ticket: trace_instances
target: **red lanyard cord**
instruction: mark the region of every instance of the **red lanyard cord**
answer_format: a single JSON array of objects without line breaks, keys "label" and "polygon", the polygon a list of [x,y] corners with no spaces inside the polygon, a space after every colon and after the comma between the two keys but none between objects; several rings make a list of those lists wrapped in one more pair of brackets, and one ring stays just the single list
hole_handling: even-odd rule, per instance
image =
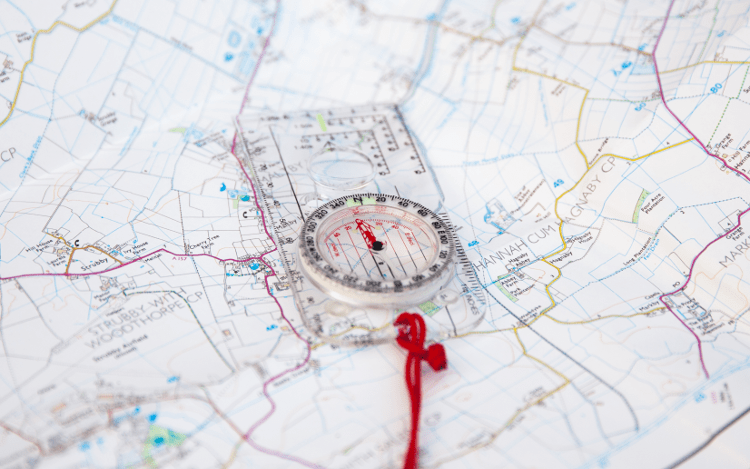
[{"label": "red lanyard cord", "polygon": [[432,344],[425,350],[424,345],[426,330],[426,325],[421,315],[403,312],[393,324],[400,329],[396,340],[399,345],[408,351],[408,355],[405,368],[405,378],[411,401],[411,426],[410,441],[403,468],[408,469],[417,469],[418,461],[418,435],[421,404],[421,360],[425,360],[436,372],[447,368],[447,361],[444,348],[441,344]]}]

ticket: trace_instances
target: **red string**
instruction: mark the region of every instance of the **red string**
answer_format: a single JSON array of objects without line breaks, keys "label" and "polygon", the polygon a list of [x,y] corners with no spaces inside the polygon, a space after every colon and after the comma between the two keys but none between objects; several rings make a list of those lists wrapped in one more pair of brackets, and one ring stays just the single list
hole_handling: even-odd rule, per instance
[{"label": "red string", "polygon": [[399,345],[408,351],[408,355],[405,370],[405,379],[411,402],[411,428],[410,441],[403,468],[408,469],[417,469],[418,459],[418,441],[419,419],[421,407],[421,360],[426,360],[435,372],[447,368],[447,361],[444,348],[441,344],[432,344],[425,350],[424,345],[426,330],[425,322],[419,314],[403,312],[393,324],[399,328],[399,333],[396,340]]}]

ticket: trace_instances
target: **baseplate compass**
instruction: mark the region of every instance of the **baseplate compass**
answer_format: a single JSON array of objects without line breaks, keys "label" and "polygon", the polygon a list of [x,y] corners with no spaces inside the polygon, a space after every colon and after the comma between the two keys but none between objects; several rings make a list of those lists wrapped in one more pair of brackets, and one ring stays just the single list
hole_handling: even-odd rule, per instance
[{"label": "baseplate compass", "polygon": [[[236,122],[257,193],[278,248],[285,273],[275,283],[274,294],[282,295],[291,290],[305,327],[319,339],[340,345],[361,345],[391,341],[397,336],[393,323],[399,313],[406,311],[423,316],[431,340],[459,335],[476,327],[483,318],[486,306],[484,293],[444,208],[444,197],[431,169],[412,138],[396,105],[373,105],[287,114],[240,115]],[[262,230],[259,222],[247,221]]]}]

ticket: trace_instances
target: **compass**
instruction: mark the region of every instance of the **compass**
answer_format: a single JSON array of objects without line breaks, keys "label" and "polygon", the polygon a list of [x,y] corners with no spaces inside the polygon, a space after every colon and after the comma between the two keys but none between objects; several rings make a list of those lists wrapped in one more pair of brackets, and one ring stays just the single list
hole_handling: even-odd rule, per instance
[{"label": "compass", "polygon": [[337,198],[324,204],[311,213],[304,224],[299,246],[301,271],[316,287],[336,300],[355,306],[375,308],[395,308],[419,304],[432,298],[454,276],[456,248],[452,231],[446,222],[436,214],[419,203],[393,195],[367,193]]}]

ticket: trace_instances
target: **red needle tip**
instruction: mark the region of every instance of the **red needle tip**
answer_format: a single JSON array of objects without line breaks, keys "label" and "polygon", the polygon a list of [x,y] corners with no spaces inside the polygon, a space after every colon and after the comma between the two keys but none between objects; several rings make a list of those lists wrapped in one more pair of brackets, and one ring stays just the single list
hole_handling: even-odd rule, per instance
[{"label": "red needle tip", "polygon": [[370,225],[359,219],[355,219],[356,224],[366,243],[368,249],[373,249],[373,245],[377,242],[376,238],[373,233]]}]

